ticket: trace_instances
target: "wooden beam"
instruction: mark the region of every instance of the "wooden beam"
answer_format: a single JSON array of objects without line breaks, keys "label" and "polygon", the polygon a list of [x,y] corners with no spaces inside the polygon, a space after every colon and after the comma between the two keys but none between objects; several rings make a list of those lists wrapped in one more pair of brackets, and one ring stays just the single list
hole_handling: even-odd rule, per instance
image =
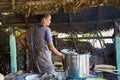
[{"label": "wooden beam", "polygon": [[[26,23],[21,20],[21,21],[18,19],[19,22],[13,22],[11,21],[11,22],[7,22],[5,21],[5,23],[1,25],[2,27],[9,27],[9,25],[11,25],[12,24],[12,26],[26,26]],[[92,24],[95,24],[96,23],[96,21],[87,21],[87,22],[85,21],[84,22],[72,22],[71,25],[89,24],[92,23]],[[56,26],[65,25],[69,26],[70,24],[69,22],[64,22],[64,23],[51,23],[51,25],[50,26],[55,26],[56,27]],[[103,20],[103,23],[113,22],[113,20],[112,19],[109,19],[109,20]],[[37,24],[38,22],[29,22],[29,24],[28,25],[34,25],[34,24]],[[13,19],[13,21],[16,21]],[[120,20],[120,19],[117,19]],[[9,21],[9,20],[6,20]],[[21,21],[22,21],[22,22]]]},{"label": "wooden beam", "polygon": [[[115,37],[109,36],[104,36],[102,37],[79,37],[75,39],[111,39]],[[69,39],[67,38],[60,38],[63,39]]]},{"label": "wooden beam", "polygon": [[[5,26],[6,26],[10,24],[15,25],[25,25],[25,21],[23,24],[23,21],[19,19],[17,20],[20,22],[17,22],[17,21],[13,19],[10,21],[7,19],[8,22],[4,22],[6,23],[2,25]],[[92,23],[94,24],[98,21],[93,20],[95,21],[90,21],[76,22],[72,22],[71,25],[79,24],[83,24]],[[51,23],[51,25],[69,25],[71,23],[67,22],[63,22],[65,23],[61,22],[59,23]],[[101,21],[104,23],[113,22],[113,19],[110,19],[106,20]],[[35,24],[39,22],[37,22],[28,22],[31,24]],[[119,18],[118,20],[120,20]],[[16,22],[13,22],[14,21]]]},{"label": "wooden beam", "polygon": [[15,0],[12,0],[12,9],[15,10]]},{"label": "wooden beam", "polygon": [[44,0],[38,1],[34,0],[36,1],[27,1],[26,4],[27,6],[40,5],[44,5],[56,3],[59,1],[57,0]]}]

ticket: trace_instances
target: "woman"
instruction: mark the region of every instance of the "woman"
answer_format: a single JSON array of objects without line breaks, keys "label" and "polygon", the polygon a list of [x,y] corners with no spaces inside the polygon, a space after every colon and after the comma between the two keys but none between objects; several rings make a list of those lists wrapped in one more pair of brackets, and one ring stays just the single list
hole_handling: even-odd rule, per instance
[{"label": "woman", "polygon": [[27,47],[29,51],[30,59],[31,59],[30,61],[33,65],[31,66],[35,66],[33,68],[33,72],[38,73],[44,74],[45,73],[54,74],[54,65],[52,64],[51,53],[51,52],[61,57],[63,61],[64,57],[64,55],[57,50],[54,46],[52,39],[51,30],[48,26],[50,25],[51,21],[51,15],[47,14],[43,14],[45,15],[40,15],[39,17],[40,23],[37,25],[36,25],[28,30],[28,31],[20,35],[19,38],[24,47]]}]

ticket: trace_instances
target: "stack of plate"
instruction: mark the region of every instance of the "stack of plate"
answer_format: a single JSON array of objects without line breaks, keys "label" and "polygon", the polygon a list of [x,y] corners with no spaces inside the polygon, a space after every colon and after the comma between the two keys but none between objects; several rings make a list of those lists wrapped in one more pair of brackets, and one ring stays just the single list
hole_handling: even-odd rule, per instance
[{"label": "stack of plate", "polygon": [[40,80],[40,76],[38,74],[34,74],[32,75],[27,76],[26,75],[25,80]]}]

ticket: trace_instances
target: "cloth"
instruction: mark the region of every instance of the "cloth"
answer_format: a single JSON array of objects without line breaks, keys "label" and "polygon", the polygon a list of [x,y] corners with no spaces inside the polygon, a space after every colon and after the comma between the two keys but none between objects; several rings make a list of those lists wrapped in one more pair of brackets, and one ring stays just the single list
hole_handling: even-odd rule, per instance
[{"label": "cloth", "polygon": [[[46,33],[46,31],[42,32],[39,32],[44,30],[42,29],[41,31],[41,27],[36,26],[31,28],[29,29],[31,30],[28,30],[26,38],[27,43],[29,50],[30,61],[30,65],[33,66],[32,69],[33,72],[38,73],[43,73],[43,74],[47,72],[47,73],[54,74],[54,66],[52,62],[51,55],[51,53],[49,49],[48,50],[47,42],[45,40],[47,36],[45,34],[44,36],[42,35]],[[49,38],[48,40],[49,42],[49,39],[51,40],[50,36]]]},{"label": "cloth", "polygon": [[33,75],[29,73],[23,73],[25,74],[18,75],[13,78],[13,80],[24,80],[26,76]]},{"label": "cloth", "polygon": [[51,30],[49,27],[41,26],[43,27],[39,27],[38,32],[40,36],[38,37],[40,37],[46,41],[47,42],[48,42],[52,41],[52,37]]}]

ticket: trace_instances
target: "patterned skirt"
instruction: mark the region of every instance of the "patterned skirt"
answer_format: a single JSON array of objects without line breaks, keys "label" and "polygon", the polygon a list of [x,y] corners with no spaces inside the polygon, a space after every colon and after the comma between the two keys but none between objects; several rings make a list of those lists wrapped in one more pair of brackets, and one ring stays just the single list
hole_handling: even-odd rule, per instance
[{"label": "patterned skirt", "polygon": [[30,62],[29,60],[30,64],[30,68],[31,67],[33,72],[39,74],[49,73],[50,74],[54,74],[54,66],[52,62],[51,53],[49,50],[44,50],[40,51],[40,52],[36,54],[30,53],[29,56]]}]

